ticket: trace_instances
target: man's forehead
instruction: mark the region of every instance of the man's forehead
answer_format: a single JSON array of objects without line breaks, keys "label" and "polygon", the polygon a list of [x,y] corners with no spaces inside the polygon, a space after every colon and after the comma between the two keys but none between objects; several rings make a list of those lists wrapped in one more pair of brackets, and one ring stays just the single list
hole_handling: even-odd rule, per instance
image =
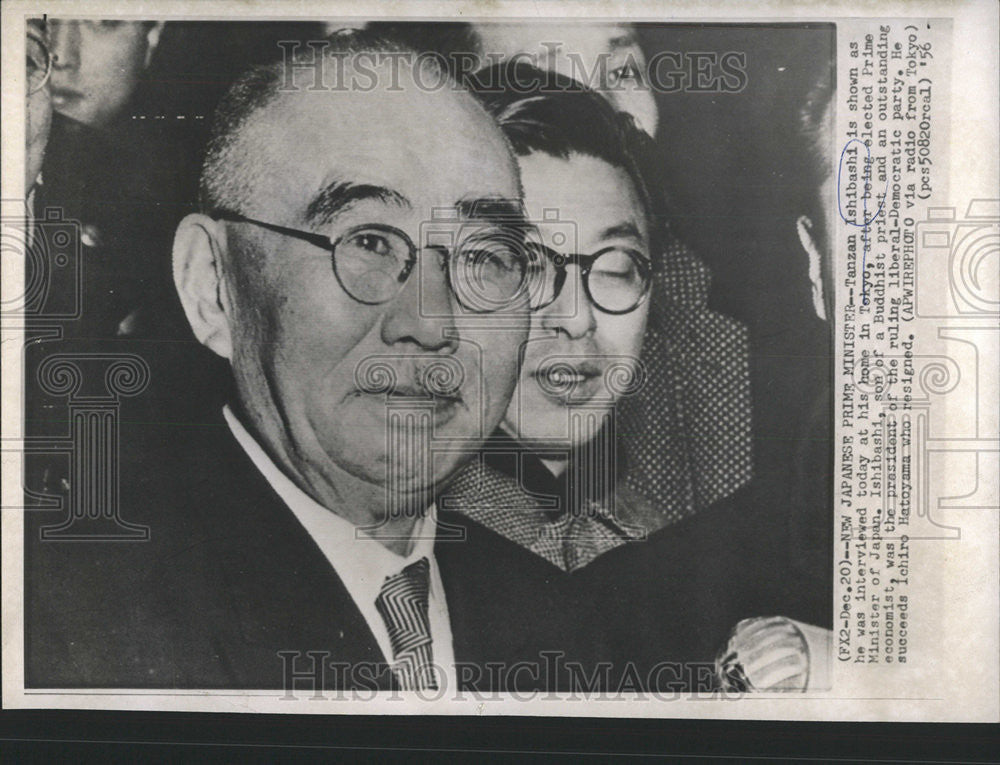
[{"label": "man's forehead", "polygon": [[334,181],[383,187],[404,196],[416,208],[453,204],[460,199],[490,196],[515,197],[518,193],[517,167],[497,126],[465,92],[422,92],[412,89],[398,91],[376,90],[368,92],[283,92],[256,117],[256,151],[266,155],[269,172],[263,184],[301,211],[311,196]]}]

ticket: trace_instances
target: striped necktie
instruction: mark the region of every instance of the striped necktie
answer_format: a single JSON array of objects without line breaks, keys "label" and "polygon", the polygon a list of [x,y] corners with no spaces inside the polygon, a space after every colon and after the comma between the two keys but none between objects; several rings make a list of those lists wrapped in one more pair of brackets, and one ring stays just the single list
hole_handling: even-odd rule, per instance
[{"label": "striped necktie", "polygon": [[424,557],[405,568],[398,574],[386,578],[376,602],[376,606],[387,627],[393,654],[393,672],[401,690],[437,689],[437,682],[432,661],[432,640],[429,619],[429,561]]}]

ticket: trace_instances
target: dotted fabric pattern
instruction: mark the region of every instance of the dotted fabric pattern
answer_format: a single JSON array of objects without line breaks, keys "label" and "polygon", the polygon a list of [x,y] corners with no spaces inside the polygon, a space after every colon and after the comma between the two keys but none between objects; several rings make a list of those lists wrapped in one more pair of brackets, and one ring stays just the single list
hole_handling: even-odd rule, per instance
[{"label": "dotted fabric pattern", "polygon": [[687,517],[735,492],[753,477],[753,460],[748,332],[742,324],[707,308],[710,271],[689,248],[672,238],[662,267],[654,273],[649,319],[641,357],[646,371],[646,385],[637,393],[620,401],[617,412],[619,471],[613,513],[595,505],[554,521],[533,495],[517,484],[517,480],[476,460],[459,473],[442,499],[442,507],[453,508],[567,571],[578,569],[617,545],[644,539],[649,533]]},{"label": "dotted fabric pattern", "polygon": [[623,484],[646,498],[659,509],[665,526],[731,495],[753,477],[753,455],[748,331],[740,322],[708,309],[707,299],[711,276],[707,267],[684,245],[674,239],[668,248],[664,266],[654,277],[650,314],[642,355],[648,382],[637,395],[622,400],[618,412],[620,452],[627,461]]},{"label": "dotted fabric pattern", "polygon": [[476,461],[458,474],[450,486],[446,498],[439,502],[443,508],[456,510],[527,549],[563,570],[572,571],[585,565],[601,554],[627,541],[646,538],[645,529],[639,526],[622,525],[603,506],[591,505],[576,517],[567,514],[554,521],[549,519],[548,512],[532,495],[522,489],[511,476],[480,462]]}]

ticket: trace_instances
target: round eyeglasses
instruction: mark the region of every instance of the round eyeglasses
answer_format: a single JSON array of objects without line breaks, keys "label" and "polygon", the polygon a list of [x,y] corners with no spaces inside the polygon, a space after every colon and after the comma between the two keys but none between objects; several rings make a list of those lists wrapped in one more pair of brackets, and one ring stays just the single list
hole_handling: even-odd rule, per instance
[{"label": "round eyeglasses", "polygon": [[537,243],[527,245],[540,253],[546,264],[540,298],[532,307],[543,308],[551,304],[558,298],[566,281],[568,266],[579,267],[584,292],[594,306],[605,313],[617,315],[629,313],[640,306],[648,296],[652,269],[649,259],[641,253],[632,249],[619,247],[608,247],[590,255],[562,253]]},{"label": "round eyeglasses", "polygon": [[44,88],[51,75],[53,63],[53,57],[43,38],[36,33],[28,30],[26,38],[27,71],[27,84],[26,93],[30,96]]},{"label": "round eyeglasses", "polygon": [[[458,244],[452,247],[436,244],[426,247],[441,253],[447,264],[446,272],[449,289],[465,309],[479,314],[511,309],[522,303],[528,309],[545,269],[534,250],[525,245],[523,226],[473,225],[459,232]],[[299,230],[251,218],[229,211],[218,211],[215,218],[253,224],[286,236],[308,242],[330,252],[333,270],[340,286],[355,301],[370,305],[383,304],[393,299],[402,289],[417,262],[418,249],[409,236],[398,228],[383,224],[365,224],[352,227],[335,239],[317,233]]]}]

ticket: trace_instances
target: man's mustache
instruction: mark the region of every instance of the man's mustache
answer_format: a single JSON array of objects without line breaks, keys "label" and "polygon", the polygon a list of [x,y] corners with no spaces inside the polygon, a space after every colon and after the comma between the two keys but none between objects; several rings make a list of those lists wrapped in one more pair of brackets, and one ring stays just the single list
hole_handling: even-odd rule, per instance
[{"label": "man's mustache", "polygon": [[433,358],[383,355],[367,357],[356,366],[354,376],[356,390],[360,393],[406,397],[440,398],[458,401],[463,399],[461,389],[465,382],[466,372],[464,364],[452,355]]}]

